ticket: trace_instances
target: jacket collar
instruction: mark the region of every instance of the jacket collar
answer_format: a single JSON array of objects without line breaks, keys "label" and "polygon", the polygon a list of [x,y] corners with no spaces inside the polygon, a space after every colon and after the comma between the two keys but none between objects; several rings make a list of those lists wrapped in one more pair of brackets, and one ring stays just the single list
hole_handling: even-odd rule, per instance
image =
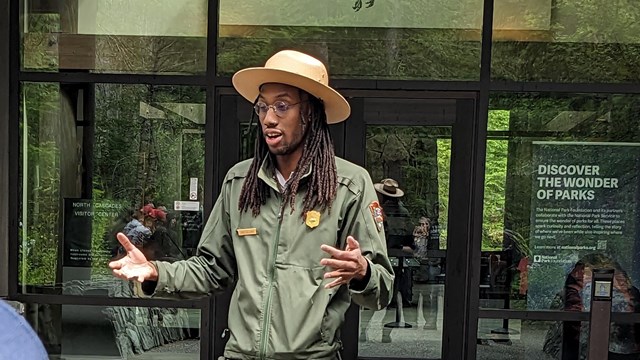
[{"label": "jacket collar", "polygon": [[[265,182],[268,186],[279,192],[282,192],[279,185],[278,181],[276,177],[276,170],[274,162],[271,155],[268,155],[263,161],[259,170],[258,174],[258,178]],[[313,166],[312,162],[311,162],[306,172],[301,179],[307,178],[311,174]]]}]

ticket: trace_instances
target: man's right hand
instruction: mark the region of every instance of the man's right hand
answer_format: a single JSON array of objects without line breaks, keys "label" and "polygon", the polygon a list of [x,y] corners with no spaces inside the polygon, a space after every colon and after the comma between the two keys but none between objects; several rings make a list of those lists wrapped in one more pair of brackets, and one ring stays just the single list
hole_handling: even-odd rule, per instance
[{"label": "man's right hand", "polygon": [[157,281],[158,275],[156,267],[149,262],[141,251],[131,243],[127,236],[122,233],[118,233],[117,238],[120,243],[127,252],[126,256],[118,260],[110,262],[109,266],[112,270],[113,275],[124,280],[136,280],[141,283],[147,280],[153,281]]}]

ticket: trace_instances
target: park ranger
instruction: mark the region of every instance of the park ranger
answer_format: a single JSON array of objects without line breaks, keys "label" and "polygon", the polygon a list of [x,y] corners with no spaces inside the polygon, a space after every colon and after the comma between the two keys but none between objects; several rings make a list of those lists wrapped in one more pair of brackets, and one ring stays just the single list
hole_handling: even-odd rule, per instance
[{"label": "park ranger", "polygon": [[140,281],[145,292],[155,295],[216,292],[236,283],[228,314],[229,338],[224,354],[227,359],[338,359],[341,346],[339,330],[351,301],[368,308],[381,309],[389,303],[393,282],[393,271],[386,253],[382,211],[367,170],[334,156],[328,124],[344,121],[350,114],[349,103],[328,84],[328,74],[322,62],[306,54],[286,49],[273,55],[264,66],[240,70],[233,76],[233,85],[240,95],[252,102],[260,124],[253,158],[237,164],[228,171],[219,196],[205,227],[195,257],[172,263],[149,261],[120,233],[118,239],[127,251],[127,256],[109,264],[114,274],[120,278]]}]

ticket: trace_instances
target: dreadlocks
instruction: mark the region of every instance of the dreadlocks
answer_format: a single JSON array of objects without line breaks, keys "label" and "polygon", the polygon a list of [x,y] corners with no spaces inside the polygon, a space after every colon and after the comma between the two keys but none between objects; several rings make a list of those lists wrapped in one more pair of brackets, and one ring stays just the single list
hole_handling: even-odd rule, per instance
[{"label": "dreadlocks", "polygon": [[[302,155],[284,191],[281,212],[282,212],[288,203],[293,214],[295,208],[295,199],[303,176],[311,170],[306,193],[304,197],[302,217],[309,211],[319,206],[323,210],[328,209],[330,212],[332,203],[336,196],[337,182],[337,175],[333,147],[323,103],[309,94],[309,100],[312,110],[310,118],[305,120],[309,127],[306,132]],[[261,205],[265,204],[269,193],[268,185],[258,179],[258,172],[265,158],[270,155],[267,145],[262,132],[262,127],[258,125],[258,134],[256,138],[254,157],[243,185],[238,205],[240,211],[246,211],[251,208],[253,216],[257,216],[260,212]]]}]

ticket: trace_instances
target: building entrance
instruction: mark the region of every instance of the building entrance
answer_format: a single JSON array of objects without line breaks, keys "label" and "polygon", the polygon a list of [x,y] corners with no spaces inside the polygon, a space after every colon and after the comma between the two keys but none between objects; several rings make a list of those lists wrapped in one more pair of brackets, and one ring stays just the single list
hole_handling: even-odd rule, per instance
[{"label": "building entrance", "polygon": [[[466,308],[468,263],[469,216],[465,216],[470,204],[472,126],[475,114],[475,94],[447,95],[424,93],[344,91],[352,106],[352,115],[347,121],[330,126],[337,155],[362,166],[370,173],[384,211],[388,253],[395,267],[396,277],[393,300],[387,308],[377,311],[353,307],[349,312],[342,332],[345,358],[382,358],[441,359],[460,350],[447,347],[446,339],[466,337]],[[239,149],[237,156],[226,151],[224,156],[220,156],[221,166],[220,176],[237,161],[253,155],[253,129],[257,124],[249,124],[252,108],[244,99],[232,94],[220,96],[221,119],[237,119],[222,122],[220,149]]]}]

